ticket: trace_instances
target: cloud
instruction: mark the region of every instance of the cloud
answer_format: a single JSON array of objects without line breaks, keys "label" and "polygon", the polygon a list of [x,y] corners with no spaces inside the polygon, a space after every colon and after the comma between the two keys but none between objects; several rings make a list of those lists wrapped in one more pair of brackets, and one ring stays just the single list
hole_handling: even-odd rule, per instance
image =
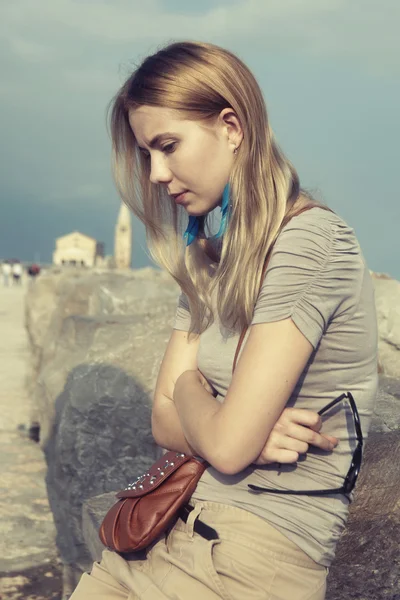
[{"label": "cloud", "polygon": [[[213,41],[239,52],[262,72],[265,61],[271,66],[280,53],[293,61],[293,70],[298,55],[318,59],[327,57],[326,66],[338,57],[382,74],[399,72],[400,43],[396,28],[400,7],[398,0],[381,0],[379,5],[373,0],[206,0],[197,6],[194,15],[190,11],[190,3],[183,0],[149,0],[145,3],[132,0],[1,0],[0,5],[0,98],[2,105],[0,120],[3,159],[0,169],[4,181],[9,180],[9,185],[24,191],[34,190],[44,202],[68,197],[75,202],[98,195],[109,196],[112,189],[109,161],[109,142],[105,128],[105,108],[132,67],[132,56],[140,59],[167,39],[200,39]],[[85,184],[93,181],[104,181],[103,193],[99,188],[91,195]]]},{"label": "cloud", "polygon": [[51,60],[51,49],[48,47],[35,41],[26,40],[16,34],[15,36],[11,37],[9,41],[11,51],[16,55],[22,59],[29,62],[41,62]]},{"label": "cloud", "polygon": [[30,45],[34,56],[47,60],[49,55],[42,44],[46,41],[54,48],[53,61],[60,54],[73,52],[71,42],[99,41],[108,45],[155,45],[166,39],[234,40],[236,46],[246,42],[267,50],[296,51],[317,56],[338,57],[356,61],[368,68],[398,72],[400,64],[400,37],[397,32],[400,19],[400,3],[396,0],[327,0],[241,0],[235,2],[207,4],[203,13],[191,14],[189,2],[185,11],[172,12],[167,0],[149,0],[145,3],[133,0],[94,1],[82,0],[3,0],[0,14],[3,32],[13,53],[23,57],[29,55]]},{"label": "cloud", "polygon": [[76,199],[80,201],[85,200],[90,200],[99,198],[103,197],[105,191],[103,185],[95,183],[82,183],[73,187],[71,186],[65,187],[61,190],[53,191],[52,196],[53,200],[63,200],[67,201]]},{"label": "cloud", "polygon": [[65,83],[72,88],[83,90],[102,90],[110,92],[111,89],[116,90],[118,85],[117,76],[112,76],[111,72],[104,69],[84,67],[83,68],[65,69],[63,73]]}]

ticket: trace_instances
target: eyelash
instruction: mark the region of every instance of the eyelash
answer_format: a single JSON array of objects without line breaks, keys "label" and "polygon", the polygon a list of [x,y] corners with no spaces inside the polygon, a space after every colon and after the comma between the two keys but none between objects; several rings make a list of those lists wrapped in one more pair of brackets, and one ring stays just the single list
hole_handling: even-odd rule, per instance
[{"label": "eyelash", "polygon": [[[162,151],[168,153],[166,154],[171,154],[175,151],[177,143],[178,142],[173,142],[166,145],[162,148]],[[145,160],[149,160],[150,158],[150,153],[147,153],[143,152],[143,153]]]}]

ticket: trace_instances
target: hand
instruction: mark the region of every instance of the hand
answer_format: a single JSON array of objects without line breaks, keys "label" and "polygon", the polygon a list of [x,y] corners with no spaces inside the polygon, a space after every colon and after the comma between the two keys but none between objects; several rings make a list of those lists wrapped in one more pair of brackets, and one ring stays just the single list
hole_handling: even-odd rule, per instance
[{"label": "hand", "polygon": [[332,451],[338,443],[338,438],[318,433],[322,426],[322,418],[315,412],[307,409],[285,408],[275,425],[262,451],[254,464],[259,465],[271,464],[275,462],[282,463],[293,463],[297,461],[300,454],[307,453],[310,444],[323,450]]}]

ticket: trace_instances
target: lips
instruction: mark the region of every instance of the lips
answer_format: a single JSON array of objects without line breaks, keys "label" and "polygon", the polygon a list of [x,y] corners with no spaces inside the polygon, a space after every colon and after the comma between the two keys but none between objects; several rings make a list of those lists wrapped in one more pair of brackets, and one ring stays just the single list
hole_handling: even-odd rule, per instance
[{"label": "lips", "polygon": [[170,194],[171,197],[173,197],[176,203],[183,203],[188,190],[187,190],[174,194]]},{"label": "lips", "polygon": [[175,193],[169,193],[169,195],[175,198],[176,198],[182,195],[188,191],[189,190],[183,190],[183,191]]}]

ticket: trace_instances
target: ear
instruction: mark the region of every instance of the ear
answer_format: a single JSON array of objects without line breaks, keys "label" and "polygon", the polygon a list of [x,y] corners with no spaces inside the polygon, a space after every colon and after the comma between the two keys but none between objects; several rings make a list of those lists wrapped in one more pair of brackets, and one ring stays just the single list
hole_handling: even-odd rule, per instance
[{"label": "ear", "polygon": [[221,111],[219,117],[219,121],[223,129],[225,135],[229,144],[233,151],[240,146],[243,139],[243,130],[240,121],[238,117],[232,108],[226,108]]}]

